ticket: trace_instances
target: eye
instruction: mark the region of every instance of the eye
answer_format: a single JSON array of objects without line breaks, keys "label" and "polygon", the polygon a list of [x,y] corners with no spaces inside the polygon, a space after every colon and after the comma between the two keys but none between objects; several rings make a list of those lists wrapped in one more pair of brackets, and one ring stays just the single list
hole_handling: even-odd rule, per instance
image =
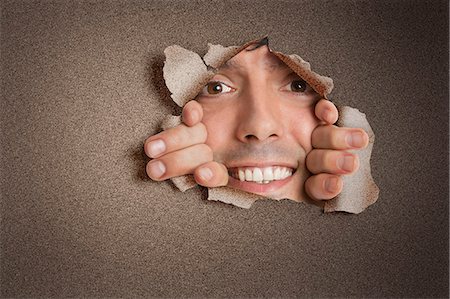
[{"label": "eye", "polygon": [[290,91],[297,92],[305,92],[305,91],[307,88],[307,83],[303,80],[295,80],[290,83]]},{"label": "eye", "polygon": [[206,95],[215,95],[223,93],[227,93],[233,91],[233,89],[224,83],[219,81],[211,81],[206,84],[201,93],[201,94]]}]

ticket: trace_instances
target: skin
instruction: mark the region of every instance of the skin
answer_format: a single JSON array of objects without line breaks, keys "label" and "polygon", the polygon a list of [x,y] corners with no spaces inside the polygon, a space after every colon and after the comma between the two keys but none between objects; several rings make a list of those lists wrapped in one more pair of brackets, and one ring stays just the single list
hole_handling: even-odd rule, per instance
[{"label": "skin", "polygon": [[[152,160],[147,164],[146,171],[150,178],[159,181],[186,174],[193,174],[198,184],[207,187],[229,186],[277,199],[286,198],[301,201],[310,198],[316,200],[328,200],[338,195],[342,189],[342,175],[354,173],[358,168],[359,162],[357,156],[345,150],[360,149],[368,145],[368,137],[364,130],[356,128],[339,128],[332,125],[338,119],[338,111],[332,103],[319,97],[308,85],[298,88],[301,79],[271,53],[265,45],[251,51],[244,50],[236,55],[221,68],[198,96],[196,101],[192,101],[186,104],[182,114],[183,124],[150,137],[145,141],[144,150]],[[252,182],[240,182],[228,174],[237,167],[261,167],[279,165],[294,169],[293,175],[284,180],[262,185]]]}]

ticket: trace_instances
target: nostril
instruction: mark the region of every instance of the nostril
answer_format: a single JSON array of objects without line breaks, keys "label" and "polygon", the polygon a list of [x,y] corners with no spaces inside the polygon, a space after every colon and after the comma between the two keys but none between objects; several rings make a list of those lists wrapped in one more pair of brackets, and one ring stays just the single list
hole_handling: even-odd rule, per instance
[{"label": "nostril", "polygon": [[259,137],[255,135],[251,134],[249,134],[245,136],[245,139],[249,141],[253,140],[257,141],[258,140],[262,141],[263,140],[271,138],[270,139],[276,138],[279,136],[276,134],[272,134],[267,137]]}]

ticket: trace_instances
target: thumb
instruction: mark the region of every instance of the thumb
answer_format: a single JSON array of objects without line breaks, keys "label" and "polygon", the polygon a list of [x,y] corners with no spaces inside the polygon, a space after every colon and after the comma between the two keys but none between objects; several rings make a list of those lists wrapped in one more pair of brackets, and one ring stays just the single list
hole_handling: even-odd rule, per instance
[{"label": "thumb", "polygon": [[223,164],[213,161],[204,164],[196,168],[194,172],[194,177],[197,183],[205,187],[215,187],[226,186],[228,183],[228,179],[229,177],[227,168]]}]

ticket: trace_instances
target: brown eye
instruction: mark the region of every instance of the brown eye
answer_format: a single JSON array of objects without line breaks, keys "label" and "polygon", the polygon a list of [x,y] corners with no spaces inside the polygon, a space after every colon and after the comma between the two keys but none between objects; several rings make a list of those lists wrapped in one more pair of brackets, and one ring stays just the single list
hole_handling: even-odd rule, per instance
[{"label": "brown eye", "polygon": [[295,80],[291,82],[291,90],[294,92],[304,92],[306,89],[307,84],[306,83],[304,80]]},{"label": "brown eye", "polygon": [[222,92],[223,88],[222,89],[222,84],[219,82],[209,82],[207,85],[207,90],[208,94],[218,94]]},{"label": "brown eye", "polygon": [[201,93],[201,94],[205,96],[212,95],[218,95],[220,94],[232,92],[234,89],[233,89],[224,83],[219,81],[211,81],[205,85]]}]

